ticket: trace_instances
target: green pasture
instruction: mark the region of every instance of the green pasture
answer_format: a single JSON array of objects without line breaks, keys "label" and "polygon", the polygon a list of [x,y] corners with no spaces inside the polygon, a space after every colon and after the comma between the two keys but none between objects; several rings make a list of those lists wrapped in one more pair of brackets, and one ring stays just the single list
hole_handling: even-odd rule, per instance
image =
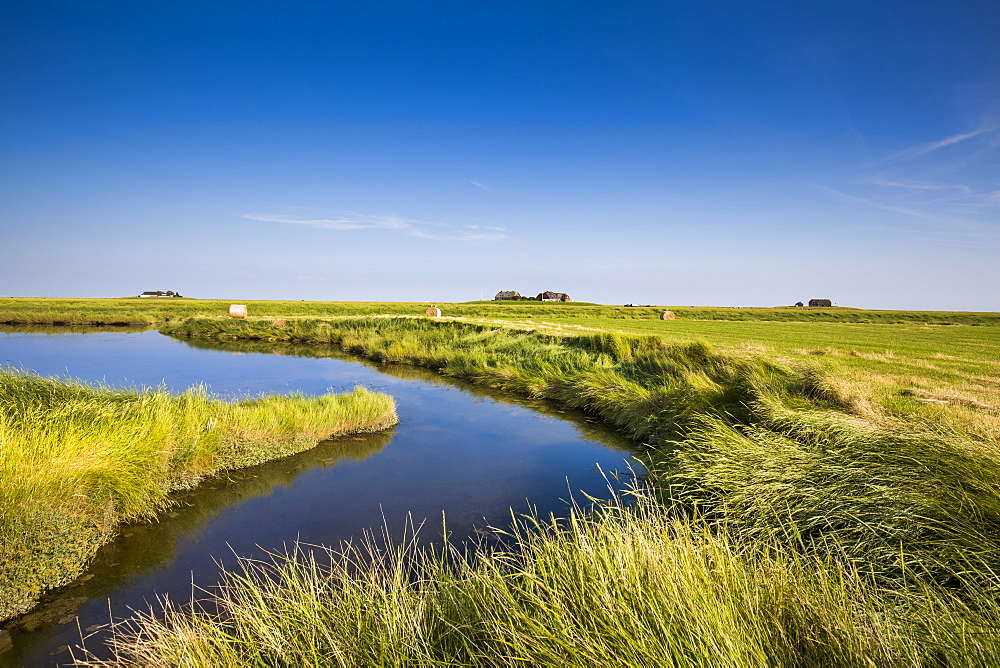
[{"label": "green pasture", "polygon": [[245,562],[243,572],[231,572],[210,605],[170,606],[129,621],[118,636],[119,659],[125,664],[154,665],[593,665],[610,656],[620,665],[874,666],[995,665],[1000,658],[1000,322],[996,314],[777,308],[770,309],[672,308],[675,320],[659,320],[660,308],[530,303],[439,304],[443,318],[425,317],[426,304],[236,301],[250,306],[248,320],[229,319],[227,301],[176,300],[157,304],[134,300],[6,300],[0,304],[0,321],[23,322],[59,315],[76,324],[118,321],[151,324],[167,335],[224,340],[268,341],[333,347],[386,364],[416,365],[482,385],[586,411],[643,444],[647,477],[626,503],[619,500],[590,512],[573,510],[568,518],[525,518],[507,536],[510,551],[433,553],[404,542],[388,546],[362,542],[316,553],[297,549],[269,564]]},{"label": "green pasture", "polygon": [[[589,412],[645,444],[646,483],[631,499],[564,519],[534,518],[514,527],[512,552],[432,553],[404,543],[388,547],[366,543],[334,547],[319,556],[306,550],[276,556],[274,565],[246,562],[205,607],[168,607],[130,622],[120,635],[119,655],[126,664],[239,665],[247,660],[264,665],[304,662],[311,665],[593,665],[612,655],[618,665],[864,666],[989,665],[1000,657],[1000,452],[995,408],[969,387],[965,402],[922,389],[934,374],[912,375],[884,350],[868,353],[905,332],[869,334],[871,349],[799,349],[817,323],[707,322],[711,327],[802,325],[801,331],[751,344],[737,334],[725,346],[690,340],[705,329],[661,335],[678,320],[650,323],[646,334],[591,331],[570,323],[507,324],[486,318],[350,317],[229,320],[215,317],[165,324],[160,331],[176,336],[303,343],[336,347],[387,364],[407,364]],[[906,351],[914,364],[934,348],[934,334]],[[991,360],[991,342],[975,336],[969,346]],[[895,374],[888,381],[869,366],[884,360]],[[936,327],[929,332],[979,330],[986,327]],[[892,385],[907,376],[913,387]],[[855,378],[851,363],[865,371]]]},{"label": "green pasture", "polygon": [[[212,300],[163,298],[74,299],[2,298],[0,302],[0,324],[152,324],[177,318],[223,316],[231,303],[246,304],[250,316],[289,317],[299,316],[322,317],[387,314],[392,315],[422,315],[431,303],[399,302],[290,301],[266,301],[247,299]],[[872,324],[939,324],[1000,325],[1000,313],[889,311],[874,311],[840,308],[735,308],[671,306],[634,307],[594,305],[580,302],[563,303],[519,301],[502,302],[435,303],[446,316],[477,318],[603,320],[655,320],[663,309],[671,309],[680,320],[803,322],[848,322]]]}]

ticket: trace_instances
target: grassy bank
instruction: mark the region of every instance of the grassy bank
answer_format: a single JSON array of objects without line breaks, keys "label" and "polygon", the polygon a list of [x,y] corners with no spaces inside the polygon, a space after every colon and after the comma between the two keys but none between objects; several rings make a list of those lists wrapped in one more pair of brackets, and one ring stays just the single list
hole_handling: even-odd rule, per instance
[{"label": "grassy bank", "polygon": [[164,390],[124,391],[3,370],[0,379],[0,620],[26,611],[45,589],[64,584],[76,577],[99,546],[108,541],[119,523],[152,517],[169,502],[169,492],[195,485],[204,477],[301,451],[332,435],[387,428],[396,421],[392,398],[359,389],[350,394],[317,397],[271,396],[231,403],[215,400],[197,388],[175,396]]},{"label": "grassy bank", "polygon": [[[1000,531],[1000,457],[996,408],[908,402],[909,396],[883,398],[879,386],[844,381],[816,364],[783,362],[748,351],[721,351],[703,342],[672,344],[659,337],[608,333],[563,335],[451,321],[401,318],[362,318],[350,320],[240,321],[201,319],[162,328],[163,332],[199,337],[325,342],[382,362],[414,364],[491,387],[586,410],[650,446],[647,458],[655,487],[670,496],[669,504],[698,507],[730,532],[829,552],[831,539],[844,557],[863,570],[890,579],[898,578],[901,567],[976,586],[1000,567],[1000,544],[992,538]],[[950,411],[951,421],[939,419],[943,411]]]},{"label": "grassy bank", "polygon": [[556,522],[522,522],[512,530],[519,549],[513,553],[439,554],[415,549],[406,540],[390,551],[367,542],[319,552],[302,548],[268,563],[244,561],[242,571],[230,572],[213,601],[144,615],[119,630],[117,664],[220,667],[253,665],[368,666],[424,665],[675,666],[988,666],[1000,660],[997,607],[989,595],[975,594],[963,600],[942,588],[921,584],[891,591],[831,560],[738,540],[702,522],[682,519],[651,498],[642,495],[627,508],[616,505]]},{"label": "grassy bank", "polygon": [[779,358],[747,347],[716,348],[703,342],[672,343],[660,336],[604,333],[556,333],[465,322],[402,318],[277,321],[201,319],[166,326],[161,331],[196,337],[329,343],[381,362],[422,365],[455,377],[589,411],[648,445],[649,487],[634,510],[618,508],[561,525],[520,532],[517,554],[482,555],[465,560],[379,551],[371,567],[353,567],[373,555],[333,553],[331,566],[319,567],[301,554],[272,568],[232,576],[217,616],[173,609],[164,620],[145,619],[122,655],[194,665],[232,665],[245,655],[270,663],[292,662],[353,664],[462,661],[502,665],[525,663],[588,665],[610,655],[628,665],[765,665],[991,665],[1000,650],[1000,450],[997,446],[997,410],[989,404],[911,402],[873,375],[845,378],[847,368],[824,365],[813,356]]},{"label": "grassy bank", "polygon": [[[551,394],[536,387],[564,375],[560,369],[546,369],[547,354],[554,351],[553,362],[577,370],[621,362],[627,378],[642,370],[642,360],[658,357],[665,350],[711,350],[713,355],[739,365],[753,360],[782,368],[806,369],[836,391],[853,413],[875,423],[921,420],[1000,431],[996,419],[1000,412],[1000,328],[967,326],[879,325],[826,323],[710,322],[593,320],[591,330],[556,323],[535,325],[517,321],[397,319],[384,318],[278,319],[254,318],[239,322],[222,319],[203,319],[163,324],[160,331],[192,337],[333,344],[380,362],[416,364],[484,384],[528,395]],[[656,363],[635,377],[659,392]],[[697,373],[709,359],[694,352],[694,357],[678,363]]]}]

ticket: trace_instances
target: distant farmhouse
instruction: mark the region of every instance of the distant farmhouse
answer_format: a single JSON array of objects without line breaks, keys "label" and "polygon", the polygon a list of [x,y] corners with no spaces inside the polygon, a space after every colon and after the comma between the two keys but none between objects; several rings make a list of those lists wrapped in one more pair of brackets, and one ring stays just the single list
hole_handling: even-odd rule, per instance
[{"label": "distant farmhouse", "polygon": [[139,297],[144,298],[175,297],[183,297],[179,293],[175,293],[174,291],[147,291],[140,294]]},{"label": "distant farmhouse", "polygon": [[571,302],[572,300],[568,294],[548,291],[540,293],[535,298],[523,296],[518,291],[499,291],[494,298],[495,301],[539,301],[562,302]]},{"label": "distant farmhouse", "polygon": [[810,299],[808,303],[808,307],[832,307],[832,302],[828,299]]}]

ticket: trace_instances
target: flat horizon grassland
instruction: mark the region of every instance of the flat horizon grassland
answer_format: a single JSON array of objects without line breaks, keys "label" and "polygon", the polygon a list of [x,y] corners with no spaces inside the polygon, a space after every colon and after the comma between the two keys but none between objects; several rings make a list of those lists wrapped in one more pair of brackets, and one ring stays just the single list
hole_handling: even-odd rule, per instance
[{"label": "flat horizon grassland", "polygon": [[[834,372],[840,382],[865,385],[877,400],[911,407],[948,404],[976,408],[977,402],[1000,406],[1000,313],[893,311],[872,311],[848,308],[759,308],[671,307],[677,319],[664,321],[657,316],[665,307],[627,307],[568,303],[492,302],[440,303],[444,317],[498,324],[513,324],[550,331],[592,330],[655,335],[676,343],[704,340],[730,352],[747,351],[787,360],[814,359],[821,366]],[[105,299],[54,299],[0,298],[0,323],[25,324],[152,326],[197,317],[227,317],[229,303],[247,303],[251,318],[292,318],[403,315],[422,317],[428,304],[407,302],[327,302],[137,298]]]},{"label": "flat horizon grassland", "polygon": [[511,531],[510,552],[430,553],[404,541],[391,549],[364,543],[331,547],[325,553],[296,548],[266,564],[246,561],[243,572],[231,572],[210,604],[172,605],[129,622],[118,637],[119,662],[144,665],[335,664],[592,665],[613,656],[620,665],[879,666],[1000,665],[1000,331],[995,314],[868,312],[849,309],[676,309],[677,320],[660,321],[656,309],[554,305],[441,305],[445,318],[420,317],[426,305],[396,305],[397,318],[381,305],[312,305],[322,313],[262,313],[240,322],[218,314],[159,322],[160,332],[176,336],[332,345],[382,363],[417,365],[479,384],[587,411],[645,445],[646,480],[631,498],[564,518],[523,518]]},{"label": "flat horizon grassland", "polygon": [[197,319],[161,325],[161,331],[175,336],[328,344],[383,363],[419,365],[472,382],[588,411],[647,446],[641,457],[649,473],[630,504],[612,502],[591,512],[571,511],[569,518],[528,518],[512,529],[516,547],[501,553],[429,553],[403,544],[390,549],[363,544],[332,546],[325,554],[297,548],[267,564],[246,561],[243,572],[231,572],[210,605],[172,606],[132,621],[119,638],[119,659],[126,664],[238,665],[242,663],[371,664],[592,665],[613,656],[620,665],[907,665],[996,665],[1000,660],[1000,461],[995,327],[776,322],[594,319],[503,322],[480,311],[477,318],[372,317]]},{"label": "flat horizon grassland", "polygon": [[[190,317],[226,316],[230,303],[247,304],[249,316],[298,317],[330,317],[372,315],[423,315],[430,302],[282,301],[278,300],[161,298],[0,298],[0,324],[114,325],[147,325]],[[477,318],[587,320],[654,320],[662,310],[669,308],[682,320],[831,322],[1000,325],[1000,313],[867,310],[835,307],[831,308],[757,307],[735,308],[684,306],[627,307],[580,302],[560,303],[527,301],[505,302],[488,301],[457,303],[434,302],[446,316]]]},{"label": "flat horizon grassland", "polygon": [[176,395],[164,389],[122,390],[0,368],[0,622],[29,610],[44,590],[67,583],[79,575],[98,547],[113,537],[116,527],[124,522],[151,519],[170,502],[170,492],[196,486],[203,478],[305,450],[322,440],[342,434],[386,429],[396,422],[393,398],[358,388],[352,393],[318,396],[264,396],[232,402],[217,400],[198,387]]},{"label": "flat horizon grassland", "polygon": [[800,364],[813,364],[825,370],[831,382],[839,384],[860,401],[882,406],[868,416],[884,413],[900,416],[921,414],[928,418],[967,426],[979,422],[994,422],[1000,402],[1000,326],[981,325],[874,324],[837,322],[691,321],[678,319],[671,321],[631,321],[618,323],[596,320],[580,320],[580,325],[633,334],[656,334],[671,342],[708,341],[720,349],[734,353],[745,352]]}]

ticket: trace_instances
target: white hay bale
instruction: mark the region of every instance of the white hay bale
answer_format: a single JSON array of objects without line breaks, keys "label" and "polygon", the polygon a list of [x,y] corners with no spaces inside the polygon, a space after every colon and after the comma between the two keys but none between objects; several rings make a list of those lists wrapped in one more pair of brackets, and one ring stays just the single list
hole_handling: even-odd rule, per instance
[{"label": "white hay bale", "polygon": [[429,317],[441,317],[441,310],[434,306],[430,306],[426,311],[426,315]]},{"label": "white hay bale", "polygon": [[676,317],[673,312],[668,310],[663,310],[659,315],[660,320],[674,320]]},{"label": "white hay bale", "polygon": [[245,319],[247,316],[247,309],[246,305],[238,304],[231,304],[229,308],[229,316],[232,318]]}]

